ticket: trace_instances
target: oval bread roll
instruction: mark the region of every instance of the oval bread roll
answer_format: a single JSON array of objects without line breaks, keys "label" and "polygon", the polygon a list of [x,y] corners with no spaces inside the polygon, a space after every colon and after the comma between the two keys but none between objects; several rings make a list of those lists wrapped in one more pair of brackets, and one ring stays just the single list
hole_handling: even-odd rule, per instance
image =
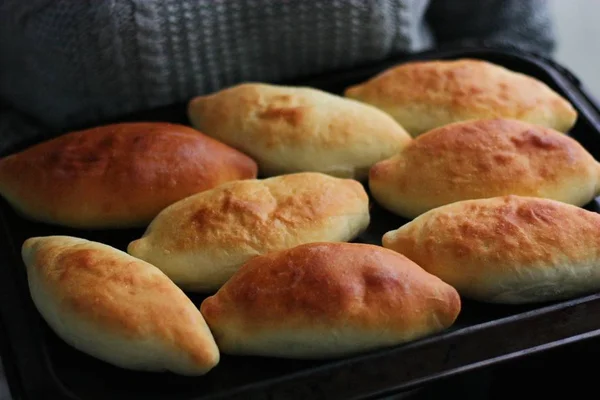
[{"label": "oval bread roll", "polygon": [[417,138],[398,155],[374,165],[370,172],[369,186],[373,196],[379,204],[391,211],[406,218],[413,218],[431,209],[457,201],[500,196],[511,194],[552,199],[579,206],[588,204],[600,191],[600,165],[576,140],[556,131],[516,120],[493,119],[454,123],[431,131]]},{"label": "oval bread roll", "polygon": [[219,351],[208,327],[200,312],[184,293],[159,270],[150,264],[136,259],[121,251],[103,244],[66,236],[49,236],[28,239],[23,245],[21,253],[27,269],[30,292],[34,303],[42,316],[58,336],[74,347],[92,356],[122,368],[145,371],[161,371],[166,370],[185,375],[203,375],[219,363]]},{"label": "oval bread roll", "polygon": [[25,151],[0,159],[0,194],[23,215],[34,220],[77,228],[121,228],[146,226],[159,211],[178,200],[228,181],[256,178],[258,166],[252,159],[236,150],[186,126],[163,123],[121,123],[73,132],[34,146]]},{"label": "oval bread roll", "polygon": [[149,262],[158,267],[182,288],[193,291],[215,291],[233,275],[242,264],[252,257],[268,252],[289,248],[304,243],[318,241],[350,241],[367,227],[370,219],[368,195],[358,181],[337,178],[319,173],[299,173],[259,180],[250,180],[227,183],[219,187],[187,198],[165,209],[154,219],[141,239],[132,242],[128,247],[129,254]]},{"label": "oval bread roll", "polygon": [[386,233],[383,237],[383,246],[401,253],[457,289],[461,295],[482,301],[496,303],[527,303],[565,299],[600,289],[600,215],[574,206],[552,200],[517,196],[507,196],[487,199],[462,201],[431,210],[396,230]]},{"label": "oval bread roll", "polygon": [[346,243],[312,243],[254,258],[247,263],[213,296],[206,299],[200,308],[214,334],[222,353],[308,359],[344,356],[377,348],[408,342],[450,327],[458,316],[461,307],[460,298],[455,289],[425,271],[404,256],[378,246]]},{"label": "oval bread roll", "polygon": [[389,69],[365,82],[348,88],[345,92],[345,96],[376,106],[394,117],[411,135],[415,136],[441,126],[458,121],[501,117],[521,120],[566,132],[576,123],[577,113],[570,103],[542,82],[534,78],[485,61],[469,59],[447,61],[430,61],[410,62]]},{"label": "oval bread roll", "polygon": [[389,157],[406,145],[411,139],[410,135],[389,116],[374,107],[315,89],[300,87],[290,87],[256,83],[246,83],[205,96],[199,96],[189,101],[188,114],[192,125],[215,138],[236,148],[251,156],[258,162],[261,175],[266,176],[297,172],[320,172],[344,178],[366,179],[370,167],[376,162]]}]

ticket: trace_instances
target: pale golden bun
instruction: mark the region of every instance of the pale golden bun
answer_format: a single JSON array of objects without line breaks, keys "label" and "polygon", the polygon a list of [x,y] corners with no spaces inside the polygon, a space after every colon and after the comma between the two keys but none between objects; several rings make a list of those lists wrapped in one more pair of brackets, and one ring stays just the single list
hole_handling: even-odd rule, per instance
[{"label": "pale golden bun", "polygon": [[217,139],[250,155],[258,162],[261,175],[268,176],[299,172],[320,172],[343,178],[366,179],[370,167],[376,162],[392,156],[411,140],[410,135],[388,115],[374,107],[312,88],[283,86],[260,83],[245,83],[205,96],[199,96],[191,100],[188,107],[189,118],[194,126]]},{"label": "pale golden bun", "polygon": [[566,299],[600,289],[600,214],[560,202],[546,199],[512,196],[462,201],[431,210],[396,230],[390,231],[383,236],[383,246],[401,253],[457,289],[461,295],[485,302],[518,304]]},{"label": "pale golden bun", "polygon": [[161,269],[176,283],[187,290],[213,292],[219,289],[237,270],[240,266],[254,256],[314,241],[339,242],[352,240],[368,226],[370,220],[368,196],[360,183],[354,180],[337,178],[319,173],[299,173],[259,180],[247,180],[228,183],[211,190],[189,197],[166,208],[154,219],[141,239],[131,242],[128,248],[129,254],[149,262]]},{"label": "pale golden bun", "polygon": [[49,236],[29,238],[22,246],[22,256],[26,266],[31,296],[35,305],[44,319],[57,335],[69,344],[83,352],[117,366],[128,369],[144,371],[162,371],[166,370],[185,375],[203,375],[217,365],[220,355],[211,333],[199,311],[186,295],[159,270],[146,262],[138,260],[123,252],[103,244],[66,236]]},{"label": "pale golden bun", "polygon": [[373,105],[388,113],[412,135],[417,136],[432,129],[451,123],[465,120],[504,117],[521,120],[555,129],[562,132],[568,131],[576,122],[577,113],[570,103],[544,83],[532,77],[486,61],[470,59],[422,61],[404,63],[389,69],[364,82],[348,88],[345,92],[345,96]]}]

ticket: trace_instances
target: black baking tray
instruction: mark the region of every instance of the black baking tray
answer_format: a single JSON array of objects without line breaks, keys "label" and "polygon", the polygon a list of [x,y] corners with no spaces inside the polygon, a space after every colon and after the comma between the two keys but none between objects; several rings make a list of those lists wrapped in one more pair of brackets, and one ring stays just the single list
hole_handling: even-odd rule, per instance
[{"label": "black baking tray", "polygon": [[[34,307],[28,292],[25,269],[20,257],[20,246],[26,238],[39,235],[66,234],[103,242],[125,250],[128,242],[140,236],[144,230],[110,231],[79,231],[31,222],[20,218],[4,201],[0,201],[0,293],[1,351],[12,394],[17,399],[130,399],[134,398],[155,399],[355,399],[372,398],[413,388],[444,377],[584,339],[600,335],[600,293],[563,302],[528,306],[506,306],[485,304],[463,300],[463,309],[455,325],[445,332],[407,344],[344,359],[319,361],[301,361],[256,357],[223,356],[220,364],[205,376],[192,378],[166,373],[142,373],[119,369],[81,353],[63,342],[49,329]],[[287,83],[315,87],[339,94],[349,85],[358,83],[395,64],[416,59],[447,59],[467,57],[487,60],[538,78],[568,99],[579,112],[578,122],[570,134],[584,145],[596,158],[600,160],[600,112],[575,76],[561,66],[534,54],[484,48],[462,48],[425,52],[353,69]],[[382,234],[407,222],[388,213],[372,203],[372,224],[358,241],[380,244]],[[185,103],[123,117],[117,121],[147,120],[186,123]],[[600,213],[599,202],[593,200],[586,208]],[[199,305],[202,296],[189,295]]]}]

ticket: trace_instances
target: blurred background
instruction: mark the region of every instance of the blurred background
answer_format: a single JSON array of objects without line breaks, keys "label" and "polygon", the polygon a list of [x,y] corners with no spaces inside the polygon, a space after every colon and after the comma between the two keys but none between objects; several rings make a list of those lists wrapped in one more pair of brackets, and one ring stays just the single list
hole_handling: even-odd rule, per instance
[{"label": "blurred background", "polygon": [[557,61],[571,70],[586,86],[596,98],[600,98],[600,22],[598,18],[600,14],[600,0],[550,0],[556,23],[558,45],[555,57]]}]

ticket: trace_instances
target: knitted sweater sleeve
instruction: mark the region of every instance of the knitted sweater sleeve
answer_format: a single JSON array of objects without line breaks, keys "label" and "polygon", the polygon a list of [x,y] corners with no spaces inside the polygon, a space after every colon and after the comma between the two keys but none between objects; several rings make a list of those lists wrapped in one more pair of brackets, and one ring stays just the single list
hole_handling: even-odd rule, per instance
[{"label": "knitted sweater sleeve", "polygon": [[383,59],[399,53],[424,50],[436,45],[431,30],[441,44],[483,38],[496,44],[511,45],[547,54],[553,49],[553,33],[546,0],[224,0],[116,0],[94,1],[51,0],[0,0],[0,104],[0,149],[0,155],[38,139],[75,127],[95,124],[137,111],[185,101],[193,95],[210,92],[237,82],[254,80],[279,82]]},{"label": "knitted sweater sleeve", "polygon": [[459,0],[432,0],[427,15],[427,19],[436,39],[438,45],[444,45],[472,43],[483,43],[491,45],[516,48],[548,56],[553,53],[555,46],[555,32],[549,2],[545,0]]}]

